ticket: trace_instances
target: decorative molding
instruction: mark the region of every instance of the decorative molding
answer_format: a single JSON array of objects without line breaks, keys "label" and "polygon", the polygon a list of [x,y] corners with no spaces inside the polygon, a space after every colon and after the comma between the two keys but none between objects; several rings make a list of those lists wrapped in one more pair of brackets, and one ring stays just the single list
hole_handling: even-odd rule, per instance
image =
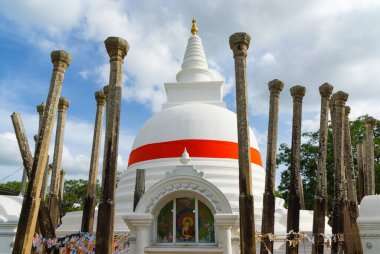
[{"label": "decorative molding", "polygon": [[172,192],[179,190],[188,190],[195,191],[201,194],[202,195],[212,203],[217,211],[217,212],[221,212],[224,210],[219,206],[220,202],[211,192],[202,186],[198,185],[199,184],[181,183],[175,183],[166,186],[159,190],[156,195],[152,198],[146,207],[145,210],[146,213],[150,213],[152,209],[157,202],[159,200],[164,196]]}]

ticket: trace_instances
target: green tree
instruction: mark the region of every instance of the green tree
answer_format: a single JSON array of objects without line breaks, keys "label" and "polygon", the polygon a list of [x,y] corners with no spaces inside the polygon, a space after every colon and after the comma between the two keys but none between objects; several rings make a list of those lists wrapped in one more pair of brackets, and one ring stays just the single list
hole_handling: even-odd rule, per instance
[{"label": "green tree", "polygon": [[[316,187],[316,180],[319,140],[319,131],[314,132],[307,132],[302,134],[304,140],[306,140],[301,146],[301,155],[300,168],[304,190],[305,204],[306,209],[313,210],[314,198]],[[277,156],[277,165],[287,168],[281,173],[281,181],[278,187],[278,191],[281,197],[285,199],[285,205],[287,205],[290,175],[290,162],[291,150],[286,143],[282,143],[279,147],[279,152]],[[334,178],[334,162],[332,136],[332,130],[330,125],[329,127],[327,153],[327,178],[328,196],[329,210],[332,206]],[[365,138],[365,127],[362,120],[367,116],[362,116],[350,122],[350,127],[353,150],[353,154],[355,166],[355,172],[357,172],[357,166],[356,145],[363,142]],[[380,124],[378,121],[374,129],[375,157],[376,187],[376,193],[380,193]]]}]

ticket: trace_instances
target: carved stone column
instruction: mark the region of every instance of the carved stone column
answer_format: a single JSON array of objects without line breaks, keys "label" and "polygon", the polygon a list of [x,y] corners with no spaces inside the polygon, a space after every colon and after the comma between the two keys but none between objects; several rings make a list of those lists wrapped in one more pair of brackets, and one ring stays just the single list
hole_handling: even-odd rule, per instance
[{"label": "carved stone column", "polygon": [[63,202],[64,186],[64,181],[65,183],[64,177],[66,173],[64,169],[63,168],[60,172],[60,180],[59,191],[59,195],[58,195],[61,202]]},{"label": "carved stone column", "polygon": [[104,150],[103,163],[102,186],[101,199],[99,203],[96,238],[96,248],[97,252],[107,254],[113,253],[114,215],[115,204],[114,200],[115,196],[115,188],[117,167],[118,147],[120,120],[120,113],[122,85],[122,66],[123,60],[127,53],[129,48],[127,41],[121,38],[115,37],[110,37],[105,40],[106,51],[110,57],[110,75],[106,109],[106,128]]},{"label": "carved stone column", "polygon": [[247,83],[246,64],[247,52],[250,42],[250,36],[245,33],[235,33],[229,37],[230,48],[232,49],[235,63],[236,95],[237,123],[238,137],[239,170],[239,181],[240,195],[239,199],[240,221],[240,236],[241,254],[248,254],[256,253],[255,235],[254,206],[252,191],[252,177],[251,168],[250,145],[248,109],[247,90]]},{"label": "carved stone column", "polygon": [[[43,103],[39,104],[36,108],[39,115],[39,119],[38,132],[38,137],[40,134],[43,120],[46,107],[46,103],[45,102],[41,102]],[[37,141],[38,143],[38,138]]]},{"label": "carved stone column", "polygon": [[367,195],[375,195],[375,179],[374,158],[374,132],[373,128],[376,123],[376,121],[373,117],[369,117],[365,119],[366,133],[366,139],[365,144],[366,144],[365,148],[366,166],[367,180],[366,184],[367,188]]},{"label": "carved stone column", "polygon": [[51,171],[51,167],[49,165],[49,156],[47,156],[47,158],[45,170],[44,174],[42,187],[40,196],[41,196],[42,199],[45,200],[46,193],[47,187],[47,182],[48,182]]},{"label": "carved stone column", "polygon": [[66,51],[53,51],[51,54],[51,58],[54,66],[50,86],[49,93],[46,102],[46,111],[44,115],[44,119],[42,124],[41,137],[36,150],[33,163],[31,179],[29,183],[26,197],[24,199],[19,221],[13,250],[13,254],[25,253],[25,254],[30,252],[32,246],[32,242],[36,226],[37,217],[40,204],[40,195],[42,183],[51,137],[57,107],[62,85],[64,74],[71,61],[71,57]]},{"label": "carved stone column", "polygon": [[352,237],[354,242],[354,250],[353,248],[354,253],[363,253],[359,230],[356,221],[359,213],[358,208],[356,189],[356,181],[354,165],[352,150],[351,137],[350,131],[349,116],[351,109],[349,106],[345,106],[344,131],[344,152],[345,168],[347,187],[348,206],[350,215],[350,220]]},{"label": "carved stone column", "polygon": [[[287,227],[287,232],[292,230],[295,232],[299,232],[299,223],[301,204],[301,189],[302,185],[300,184],[301,180],[300,171],[300,157],[301,135],[302,111],[302,101],[304,96],[306,92],[306,88],[302,86],[295,86],[290,89],[290,92],[293,98],[293,112],[292,135],[291,158],[291,165],[290,186],[288,202]],[[296,247],[290,246],[287,243],[286,252],[287,254],[291,254],[298,253],[298,244]],[[288,238],[291,240],[292,237]]]},{"label": "carved stone column", "polygon": [[330,84],[325,83],[319,87],[319,90],[321,97],[320,130],[319,133],[319,148],[317,180],[317,188],[314,201],[313,228],[313,234],[315,237],[315,241],[312,248],[312,254],[320,254],[324,252],[324,237],[319,234],[324,234],[325,230],[325,219],[327,211],[328,206],[327,193],[327,177],[326,170],[327,152],[328,130],[328,123],[329,103],[333,88]]},{"label": "carved stone column", "polygon": [[[262,234],[274,233],[275,205],[275,187],[276,165],[277,138],[278,128],[279,97],[284,85],[282,81],[275,79],[268,83],[268,87],[270,91],[270,99],[269,114],[268,131],[267,150],[266,167],[265,190],[263,198],[262,226],[261,230]],[[270,241],[269,238],[263,238],[262,241],[260,251],[261,254],[269,254],[268,250],[273,254],[273,241]]]},{"label": "carved stone column", "polygon": [[49,198],[49,209],[52,222],[54,227],[58,226],[59,218],[59,191],[61,164],[62,159],[63,143],[67,110],[70,104],[69,100],[63,97],[61,97],[59,101],[58,108],[58,118],[57,123],[55,143],[53,159],[53,163],[51,180]]},{"label": "carved stone column", "polygon": [[95,209],[97,203],[96,194],[97,183],[98,167],[100,149],[102,133],[104,114],[104,107],[106,103],[106,96],[102,90],[95,93],[95,98],[97,103],[97,107],[94,130],[92,150],[89,175],[88,183],[87,196],[85,200],[82,219],[82,223],[81,232],[92,232],[93,230],[94,219]]},{"label": "carved stone column", "polygon": [[139,201],[143,195],[145,191],[145,169],[136,169],[136,178],[135,185],[134,198],[133,211],[135,211],[135,209]]},{"label": "carved stone column", "polygon": [[357,144],[357,153],[358,175],[358,189],[359,187],[358,194],[359,194],[358,198],[358,202],[360,203],[366,192],[365,189],[366,188],[365,183],[366,182],[365,180],[366,176],[364,171],[365,169],[364,164],[365,160],[364,155],[364,151],[365,149],[364,144],[360,143],[361,144]]},{"label": "carved stone column", "polygon": [[332,233],[335,234],[344,234],[344,243],[333,241],[332,248],[332,254],[339,253],[343,250],[353,250],[354,248],[350,219],[350,216],[348,206],[345,167],[345,151],[344,147],[345,141],[344,142],[345,124],[345,104],[348,98],[348,94],[340,91],[334,94],[334,126],[333,128],[335,136],[334,154],[335,158],[334,167],[335,167],[334,174],[334,193],[333,222]]}]

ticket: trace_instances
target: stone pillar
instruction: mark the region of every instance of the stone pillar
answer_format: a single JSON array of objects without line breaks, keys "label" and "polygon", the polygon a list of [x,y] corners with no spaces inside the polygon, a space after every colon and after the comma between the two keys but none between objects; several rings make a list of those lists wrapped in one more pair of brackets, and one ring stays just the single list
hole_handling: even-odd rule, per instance
[{"label": "stone pillar", "polygon": [[359,230],[356,222],[358,215],[358,207],[356,189],[356,181],[354,165],[352,150],[351,137],[350,131],[349,116],[351,109],[349,106],[345,106],[344,131],[344,152],[345,168],[347,188],[348,205],[350,217],[351,231],[352,236],[354,245],[354,250],[353,248],[354,253],[361,253],[363,252],[361,243]]},{"label": "stone pillar", "polygon": [[[300,185],[301,180],[300,171],[300,157],[301,135],[302,111],[302,101],[304,96],[306,92],[306,88],[302,86],[295,86],[290,89],[291,96],[293,97],[293,112],[292,135],[291,158],[291,165],[290,186],[288,202],[287,227],[287,232],[292,230],[295,232],[299,232],[299,223],[301,204],[301,189],[302,185]],[[287,245],[286,248],[286,253],[291,254],[298,253],[298,245],[295,247]]]},{"label": "stone pillar", "polygon": [[66,113],[68,108],[70,104],[69,100],[63,97],[61,97],[59,101],[58,108],[58,118],[57,123],[55,143],[53,159],[53,163],[51,180],[49,198],[49,209],[51,218],[54,228],[58,225],[59,219],[59,191],[61,164],[62,159],[63,143],[65,126],[66,118]]},{"label": "stone pillar", "polygon": [[104,113],[104,107],[106,103],[106,98],[105,94],[102,90],[95,93],[95,97],[97,104],[96,116],[95,121],[91,158],[89,176],[88,183],[87,196],[84,203],[84,207],[83,211],[81,231],[84,232],[93,232],[94,217],[96,204],[97,204],[96,194],[97,184],[98,166],[103,125]]},{"label": "stone pillar", "polygon": [[357,154],[358,176],[358,189],[359,187],[358,194],[358,202],[360,203],[362,199],[365,195],[366,191],[365,190],[365,182],[364,163],[364,158],[363,160],[364,152],[364,146],[361,142],[361,144],[357,144]]},{"label": "stone pillar", "polygon": [[105,45],[110,58],[110,75],[106,109],[106,127],[103,162],[102,185],[101,199],[99,203],[96,236],[96,250],[100,253],[108,254],[113,253],[114,215],[115,203],[114,199],[115,195],[117,165],[120,119],[120,114],[122,83],[122,66],[123,60],[127,53],[129,48],[127,41],[121,38],[115,37],[110,37],[105,40]]},{"label": "stone pillar", "polygon": [[366,165],[367,180],[366,184],[367,188],[367,195],[375,195],[375,178],[374,157],[374,132],[373,128],[376,123],[376,121],[373,117],[369,117],[365,119],[366,133],[365,149]]},{"label": "stone pillar", "polygon": [[42,123],[45,111],[46,105],[46,104],[47,103],[43,102],[36,107],[36,108],[39,115],[39,125],[38,132],[42,131],[41,130]]},{"label": "stone pillar", "polygon": [[29,179],[30,179],[32,173],[31,173],[33,165],[33,158],[30,149],[27,137],[26,138],[25,129],[20,115],[18,112],[14,112],[11,116],[12,122],[17,140],[19,148],[23,163],[24,169],[26,172]]},{"label": "stone pillar", "polygon": [[312,248],[312,254],[319,254],[324,253],[324,237],[319,234],[324,234],[325,230],[325,219],[327,211],[328,206],[327,193],[327,175],[326,164],[327,158],[328,124],[329,101],[334,87],[327,83],[325,83],[319,87],[319,91],[321,96],[321,109],[320,118],[319,141],[319,148],[317,180],[317,188],[314,201],[313,228],[313,234],[315,237],[315,241]]},{"label": "stone pillar", "polygon": [[333,128],[335,136],[334,154],[335,158],[334,167],[335,167],[334,174],[334,194],[333,221],[332,234],[344,234],[344,243],[333,241],[332,246],[332,253],[334,254],[343,251],[354,250],[354,239],[353,239],[348,206],[345,167],[344,135],[345,121],[345,104],[348,98],[348,94],[340,91],[334,94],[334,126]]},{"label": "stone pillar", "polygon": [[22,176],[22,178],[20,190],[20,194],[18,195],[23,196],[24,196],[25,192],[26,183],[27,179],[27,174],[25,168],[24,168]]},{"label": "stone pillar", "polygon": [[49,156],[47,156],[47,158],[45,170],[43,180],[42,186],[41,193],[40,195],[43,200],[45,200],[46,193],[47,187],[47,185],[49,178],[51,170],[51,167],[49,165]]},{"label": "stone pillar", "polygon": [[223,248],[223,254],[232,254],[232,244],[231,240],[232,236],[231,230],[233,226],[237,223],[238,219],[238,216],[234,214],[215,214],[215,224],[219,229],[219,242],[218,246]]},{"label": "stone pillar", "polygon": [[64,169],[63,168],[60,172],[60,180],[59,191],[59,195],[58,195],[61,202],[63,202],[64,186],[64,177],[66,173]]},{"label": "stone pillar", "polygon": [[134,200],[133,211],[135,211],[135,209],[139,201],[143,195],[145,191],[145,169],[136,169],[136,179],[135,183]]},{"label": "stone pillar", "polygon": [[131,231],[131,235],[135,235],[135,238],[132,240],[135,240],[135,251],[130,253],[139,254],[144,254],[145,252],[145,248],[150,246],[152,239],[151,237],[152,225],[154,219],[153,215],[149,214],[128,214],[125,216],[123,216],[123,219]]},{"label": "stone pillar", "polygon": [[42,183],[51,137],[57,107],[62,85],[64,74],[71,61],[71,57],[66,51],[53,51],[51,54],[51,58],[54,66],[48,96],[46,102],[46,110],[42,124],[41,137],[38,143],[34,158],[31,179],[29,183],[26,197],[24,199],[19,221],[13,250],[13,254],[25,253],[29,253],[32,246],[32,242],[36,226],[37,218],[41,199],[40,198]]},{"label": "stone pillar", "polygon": [[252,192],[252,175],[251,170],[249,126],[247,92],[247,83],[246,64],[247,52],[250,42],[250,36],[245,33],[234,33],[229,39],[230,48],[232,49],[235,63],[236,95],[237,123],[238,137],[239,170],[239,182],[240,194],[239,199],[240,221],[240,242],[241,254],[256,254],[255,233],[254,210],[254,204]]},{"label": "stone pillar", "polygon": [[[283,82],[279,80],[275,79],[268,83],[268,87],[270,92],[269,118],[268,127],[267,154],[266,161],[266,167],[265,190],[263,198],[262,226],[261,230],[262,234],[274,233],[275,205],[275,188],[276,166],[277,139],[278,127],[279,96],[284,86]],[[269,238],[263,238],[262,241],[260,251],[261,254],[269,254],[268,250],[273,254],[273,241],[270,241]]]}]

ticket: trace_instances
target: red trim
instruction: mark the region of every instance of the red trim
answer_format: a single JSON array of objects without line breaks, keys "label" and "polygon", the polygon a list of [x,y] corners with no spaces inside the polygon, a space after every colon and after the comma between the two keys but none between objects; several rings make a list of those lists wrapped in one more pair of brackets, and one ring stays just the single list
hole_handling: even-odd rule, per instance
[{"label": "red trim", "polygon": [[[210,140],[182,140],[163,142],[150,144],[142,146],[132,151],[129,158],[128,166],[143,161],[164,158],[182,157],[181,156],[185,148],[186,148],[191,158],[192,157],[221,158],[234,159],[238,159],[238,144],[234,142]],[[262,162],[260,152],[256,149],[251,147],[251,162],[256,164],[262,167]]]}]

